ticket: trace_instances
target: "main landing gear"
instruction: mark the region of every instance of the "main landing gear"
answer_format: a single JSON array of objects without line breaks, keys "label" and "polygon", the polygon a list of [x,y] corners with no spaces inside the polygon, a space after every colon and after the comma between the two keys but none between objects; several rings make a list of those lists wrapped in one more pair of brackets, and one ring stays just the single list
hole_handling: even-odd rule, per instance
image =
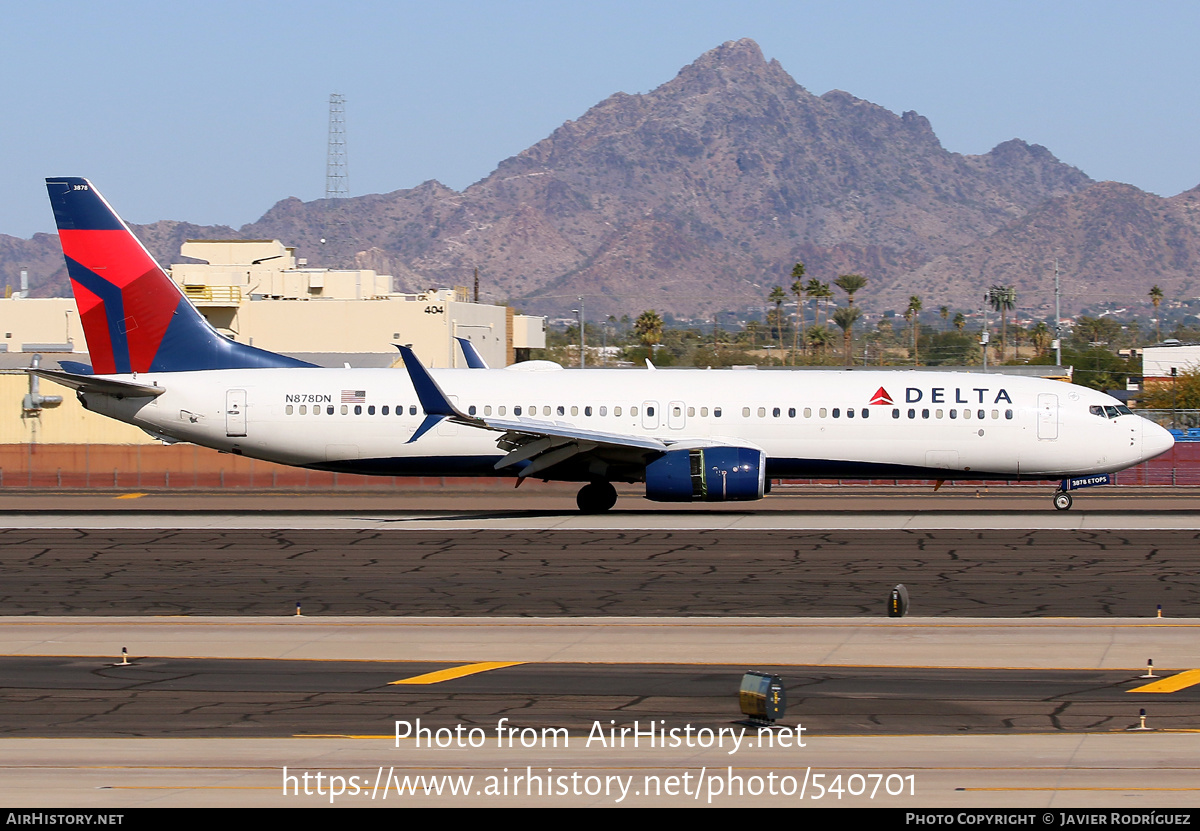
[{"label": "main landing gear", "polygon": [[1063,491],[1056,491],[1053,497],[1053,504],[1056,510],[1063,511],[1069,510],[1073,504],[1073,499],[1070,494]]},{"label": "main landing gear", "polygon": [[581,512],[588,514],[594,514],[606,512],[614,506],[617,499],[617,494],[614,486],[609,481],[596,481],[584,486],[577,494],[577,504]]}]

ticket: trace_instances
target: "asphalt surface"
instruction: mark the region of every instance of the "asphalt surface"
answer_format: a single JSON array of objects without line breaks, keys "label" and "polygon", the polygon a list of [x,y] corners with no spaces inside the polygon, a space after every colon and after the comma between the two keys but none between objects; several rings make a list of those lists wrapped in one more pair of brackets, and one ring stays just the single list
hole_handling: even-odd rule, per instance
[{"label": "asphalt surface", "polygon": [[1200,532],[1176,530],[1019,531],[1013,530],[732,531],[728,530],[554,531],[459,530],[274,530],[0,529],[0,615],[277,615],[291,613],[298,601],[309,615],[566,616],[881,616],[891,587],[903,582],[911,596],[911,613],[929,616],[1029,617],[1033,616],[1148,617],[1161,605],[1168,616],[1185,617],[1200,614],[1200,571],[1195,566]]},{"label": "asphalt surface", "polygon": [[[521,664],[428,685],[398,686],[391,683],[448,668],[446,664],[427,662],[336,662],[142,658],[125,667],[94,658],[0,657],[0,737],[82,738],[390,735],[398,718],[431,728],[480,727],[490,731],[501,716],[514,728],[556,726],[585,737],[596,722],[607,726],[725,727],[741,719],[737,690],[746,667],[717,665]],[[1147,683],[1128,670],[1023,670],[851,667],[755,666],[782,678],[786,690],[787,714],[780,724],[805,726],[814,735],[848,735],[1077,732],[1109,732],[1135,726],[1140,707],[1151,707],[1155,723],[1177,729],[1200,729],[1200,688],[1192,687],[1167,696],[1127,691]]]}]

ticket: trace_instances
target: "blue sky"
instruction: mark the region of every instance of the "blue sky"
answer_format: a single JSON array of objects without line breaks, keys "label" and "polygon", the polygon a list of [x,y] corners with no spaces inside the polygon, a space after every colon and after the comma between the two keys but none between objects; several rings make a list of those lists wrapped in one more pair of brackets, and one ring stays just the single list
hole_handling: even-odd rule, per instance
[{"label": "blue sky", "polygon": [[0,65],[6,93],[0,177],[0,233],[24,236],[54,228],[41,180],[50,175],[87,175],[130,222],[174,219],[240,226],[289,195],[308,200],[323,196],[329,93],[345,94],[351,195],[408,188],[432,177],[460,190],[613,92],[645,92],[671,79],[681,67],[725,40],[752,37],[803,86],[818,95],[836,87],[898,112],[912,109],[928,117],[945,148],[978,154],[1014,136],[1042,145],[1094,178],[1124,181],[1166,196],[1200,184],[1196,80],[1200,75],[1200,4],[1176,2],[754,2],[409,2],[204,2],[1,2]]}]

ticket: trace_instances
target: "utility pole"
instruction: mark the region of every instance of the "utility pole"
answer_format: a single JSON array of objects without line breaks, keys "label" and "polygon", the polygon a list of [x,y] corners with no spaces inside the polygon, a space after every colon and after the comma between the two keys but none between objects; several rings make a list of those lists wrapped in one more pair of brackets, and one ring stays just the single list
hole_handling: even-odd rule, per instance
[{"label": "utility pole", "polygon": [[585,368],[585,323],[584,302],[581,296],[579,298],[579,308],[572,310],[576,315],[579,327],[580,344],[579,369]]},{"label": "utility pole", "polygon": [[1060,307],[1060,278],[1057,258],[1056,257],[1054,262],[1055,272],[1055,301],[1054,344],[1056,352],[1056,365],[1062,367],[1062,357],[1060,327],[1061,314]]},{"label": "utility pole", "polygon": [[989,325],[987,312],[988,300],[985,295],[985,304],[982,310],[984,323],[980,343],[982,347],[982,360],[983,358],[982,370],[985,374],[987,371],[987,354],[990,337],[988,330]]}]

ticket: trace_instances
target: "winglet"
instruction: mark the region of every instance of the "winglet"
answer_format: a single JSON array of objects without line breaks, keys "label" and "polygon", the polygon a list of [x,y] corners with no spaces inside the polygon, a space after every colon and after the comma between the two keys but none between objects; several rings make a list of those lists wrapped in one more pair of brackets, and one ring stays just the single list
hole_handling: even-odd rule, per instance
[{"label": "winglet", "polygon": [[455,408],[428,371],[420,362],[411,346],[395,344],[401,355],[423,410],[428,416],[456,417],[466,420],[471,420]]},{"label": "winglet", "polygon": [[489,366],[479,353],[472,342],[468,339],[455,336],[455,338],[459,343],[469,369],[488,369]]}]

